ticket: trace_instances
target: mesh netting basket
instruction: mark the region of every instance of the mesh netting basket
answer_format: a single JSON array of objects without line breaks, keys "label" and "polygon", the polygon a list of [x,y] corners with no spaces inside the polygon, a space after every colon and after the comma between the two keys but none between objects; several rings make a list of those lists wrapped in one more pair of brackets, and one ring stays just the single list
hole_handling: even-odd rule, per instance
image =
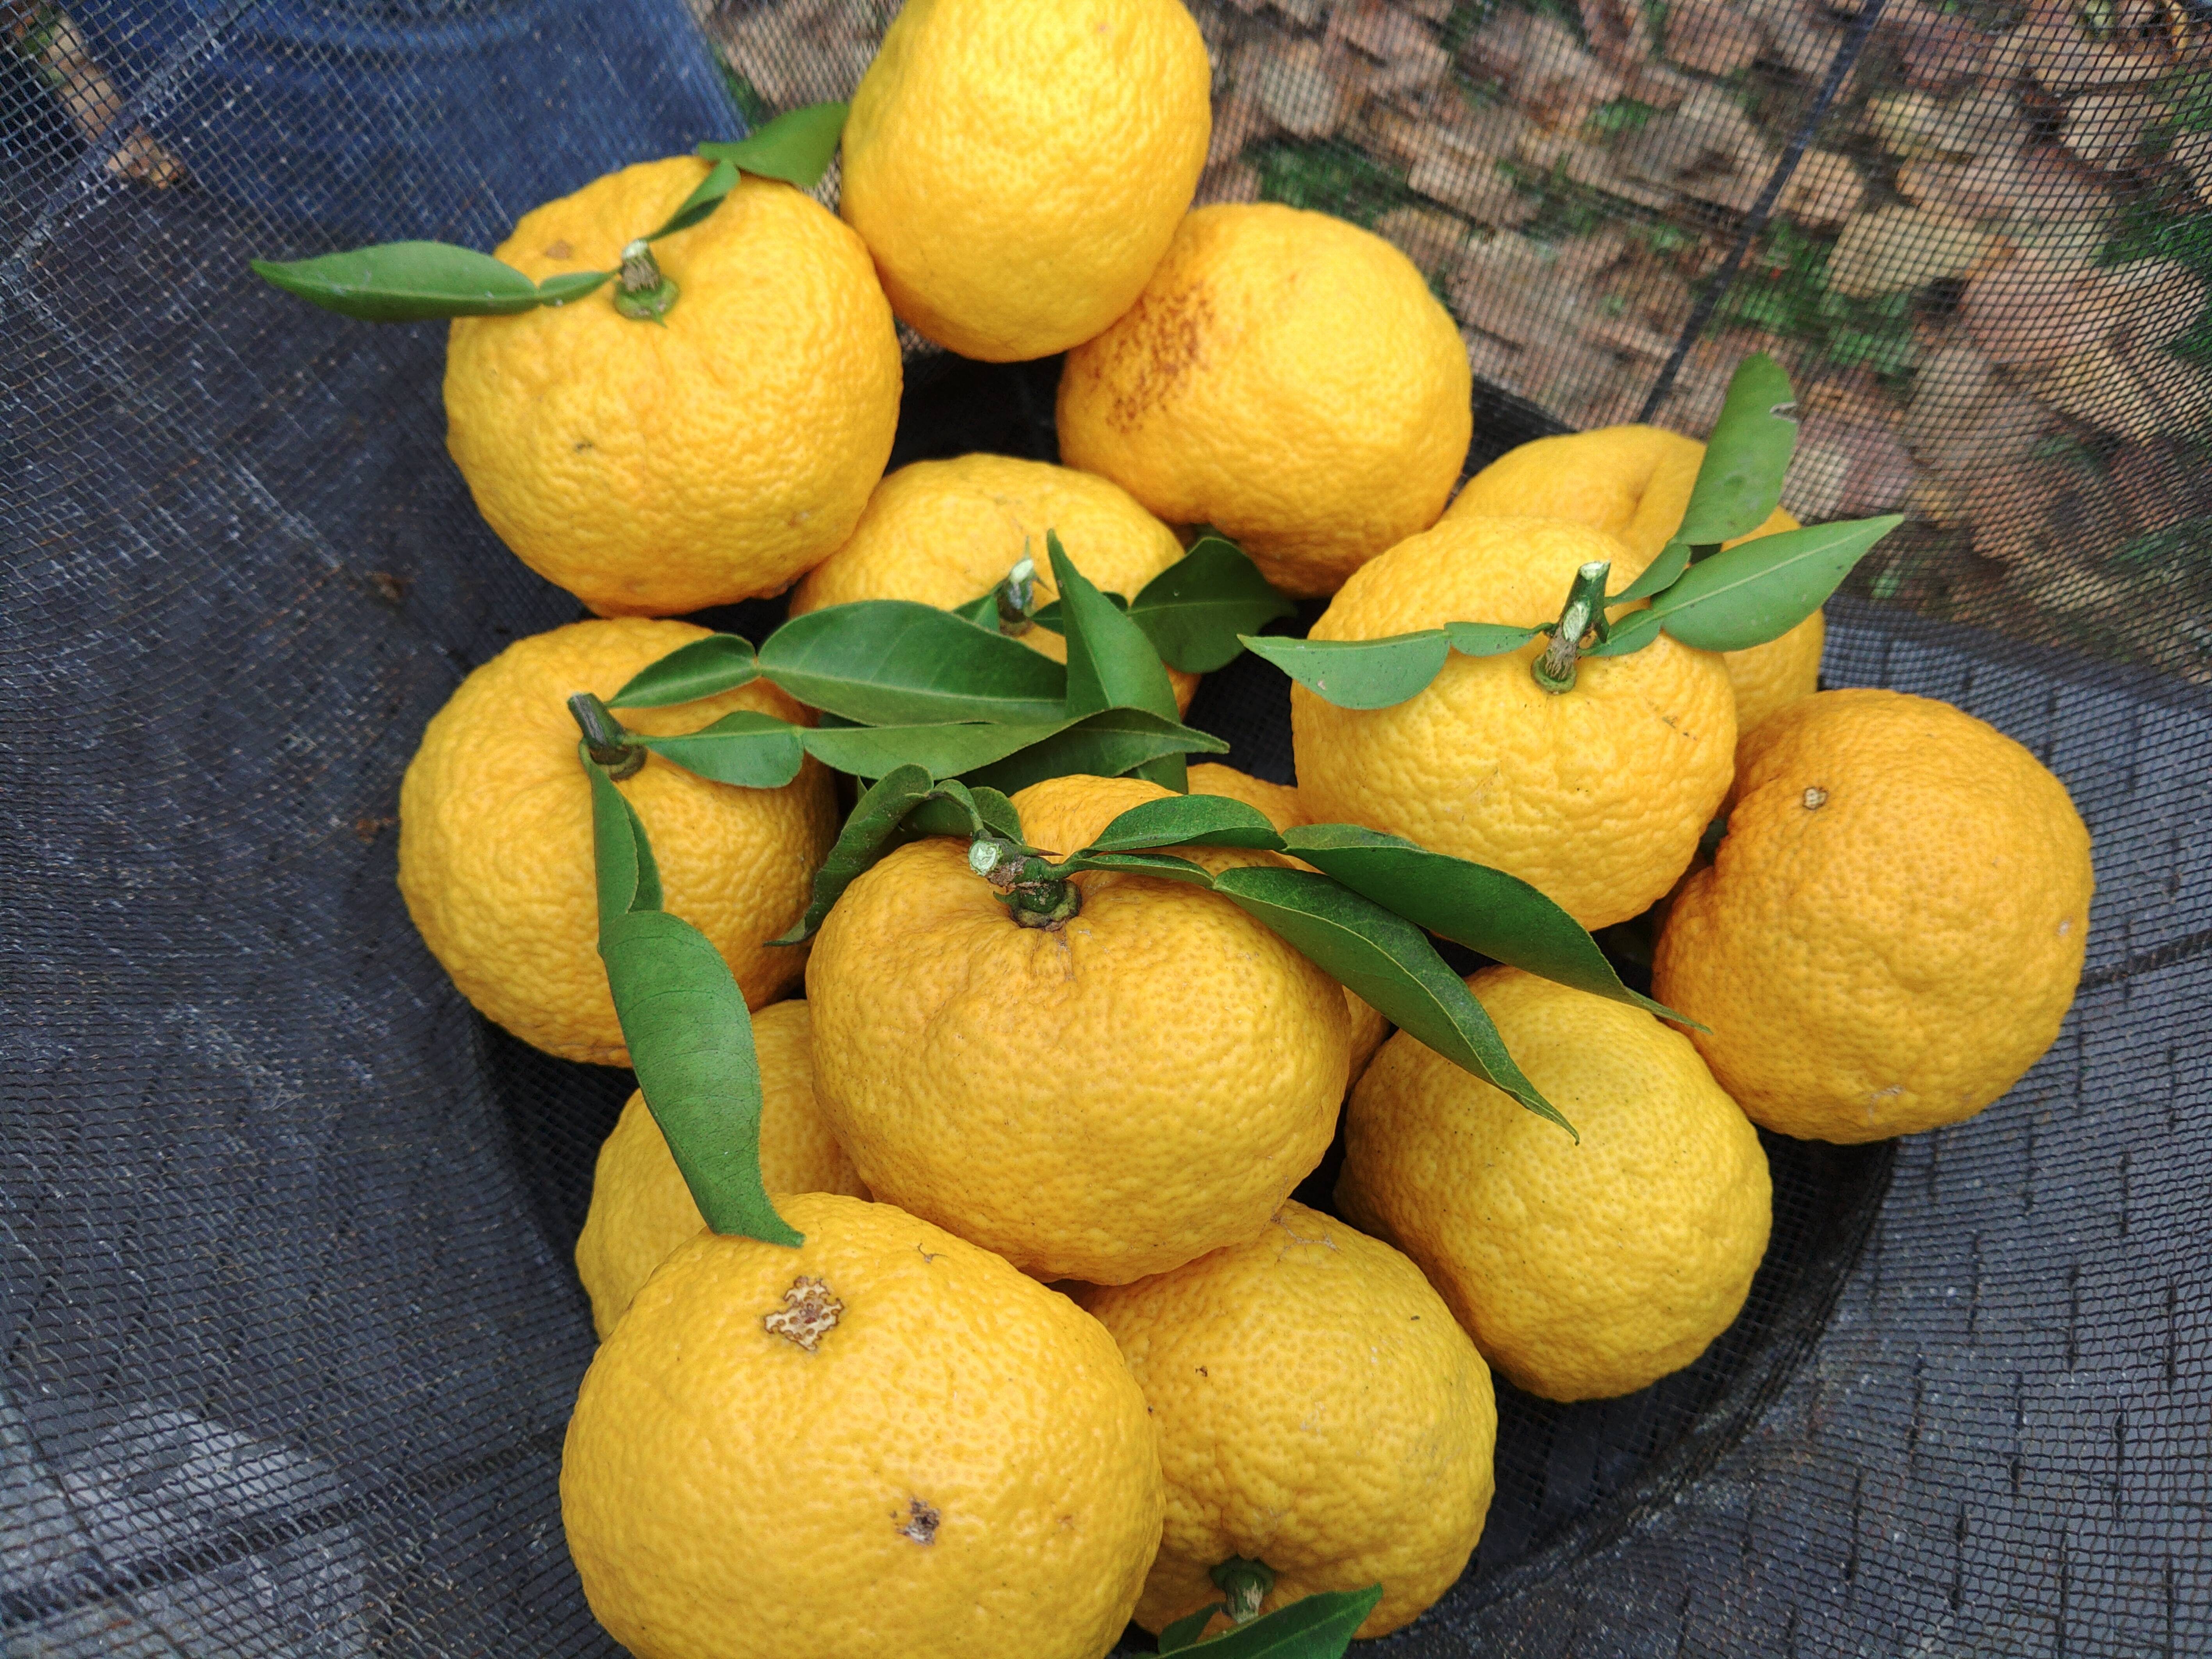
[{"label": "mesh netting basket", "polygon": [[[252,282],[246,264],[408,234],[491,246],[525,209],[599,174],[851,89],[891,12],[880,0],[728,0],[695,17],[662,0],[0,0],[0,283],[9,998],[0,1151],[0,1656],[607,1654],[565,1553],[556,1492],[561,1431],[593,1339],[568,1255],[629,1074],[550,1060],[479,1020],[420,944],[393,885],[397,781],[425,722],[464,674],[514,640],[579,614],[498,544],[444,453],[441,325],[369,328],[289,301]],[[2057,1045],[2004,1101],[1963,1126],[1850,1150],[1774,1139],[1775,1242],[1740,1322],[1691,1369],[1625,1400],[1559,1407],[1502,1389],[1498,1498],[1469,1573],[1427,1617],[1373,1650],[1394,1655],[2186,1656],[2212,1651],[2212,1244],[2204,1224],[2212,1118],[2212,479],[2204,448],[2212,398],[2212,26],[2185,0],[1239,0],[1198,9],[1216,67],[1216,133],[1200,198],[1287,200],[1369,225],[1414,258],[1462,325],[1477,376],[1474,465],[1540,434],[1642,418],[1703,435],[1735,360],[1766,349],[1790,367],[1808,417],[1784,501],[1802,516],[1910,513],[1832,606],[1824,679],[1948,698],[2023,741],[2069,784],[2096,839],[2099,889],[2081,994]],[[1052,459],[1054,362],[986,368],[911,337],[897,463],[981,449]],[[1206,679],[1190,716],[1260,775],[1291,778],[1285,682],[1250,657]],[[710,618],[751,632],[775,603]]]}]

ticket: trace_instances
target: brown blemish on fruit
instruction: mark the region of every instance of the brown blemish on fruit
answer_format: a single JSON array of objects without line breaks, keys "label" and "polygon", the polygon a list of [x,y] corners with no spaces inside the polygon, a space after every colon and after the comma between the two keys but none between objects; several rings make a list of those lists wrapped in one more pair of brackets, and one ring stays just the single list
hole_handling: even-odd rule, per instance
[{"label": "brown blemish on fruit", "polygon": [[1168,294],[1140,297],[1115,368],[1117,385],[1109,416],[1110,423],[1122,431],[1133,430],[1176,392],[1182,380],[1204,361],[1206,337],[1214,323],[1210,292],[1200,284]]},{"label": "brown blemish on fruit", "polygon": [[574,258],[571,245],[564,239],[552,243],[544,250],[544,256],[549,258],[564,260]]},{"label": "brown blemish on fruit", "polygon": [[809,1353],[816,1351],[823,1334],[836,1326],[845,1306],[821,1278],[803,1275],[797,1278],[784,1297],[785,1307],[763,1316],[763,1329],[788,1340]]},{"label": "brown blemish on fruit", "polygon": [[[913,1541],[926,1547],[933,1544],[941,1524],[941,1516],[937,1509],[919,1498],[910,1498],[908,1510],[896,1530]],[[894,1521],[902,1519],[894,1512]]]}]

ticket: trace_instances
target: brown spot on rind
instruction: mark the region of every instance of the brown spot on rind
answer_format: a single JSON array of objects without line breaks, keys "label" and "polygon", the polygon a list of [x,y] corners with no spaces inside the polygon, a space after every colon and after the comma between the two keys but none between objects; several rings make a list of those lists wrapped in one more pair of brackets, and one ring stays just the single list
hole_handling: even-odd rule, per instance
[{"label": "brown spot on rind", "polygon": [[1119,430],[1133,431],[1177,389],[1179,383],[1204,361],[1206,339],[1214,323],[1211,296],[1204,286],[1195,285],[1169,294],[1141,296],[1131,320],[1131,331],[1117,354],[1115,393],[1109,420]]},{"label": "brown spot on rind", "polygon": [[894,1519],[902,1522],[896,1528],[899,1533],[916,1543],[926,1547],[933,1544],[941,1524],[941,1516],[938,1509],[918,1498],[910,1498],[908,1510],[903,1518],[894,1513]]},{"label": "brown spot on rind", "polygon": [[763,1316],[763,1328],[771,1334],[783,1337],[810,1353],[817,1348],[823,1336],[837,1325],[844,1306],[821,1278],[803,1275],[797,1278],[784,1297],[784,1307]]},{"label": "brown spot on rind", "polygon": [[544,254],[545,258],[565,260],[573,257],[573,251],[570,244],[563,239],[554,242],[544,248]]}]

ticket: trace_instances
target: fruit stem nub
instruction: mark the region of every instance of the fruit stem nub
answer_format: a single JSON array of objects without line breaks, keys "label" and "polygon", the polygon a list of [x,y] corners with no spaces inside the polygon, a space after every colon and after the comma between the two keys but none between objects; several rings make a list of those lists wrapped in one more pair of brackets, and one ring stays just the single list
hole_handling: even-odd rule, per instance
[{"label": "fruit stem nub", "polygon": [[1559,622],[1552,629],[1550,642],[1532,665],[1532,672],[1539,686],[1555,695],[1571,690],[1575,684],[1577,655],[1585,635],[1594,633],[1596,642],[1602,643],[1609,633],[1603,612],[1605,589],[1610,569],[1609,561],[1592,561],[1579,567]]},{"label": "fruit stem nub", "polygon": [[971,871],[989,883],[1018,925],[1033,928],[1055,928],[1080,913],[1081,893],[1071,879],[1058,876],[1050,862],[1030,854],[1012,842],[989,835],[972,838],[968,859]]},{"label": "fruit stem nub", "polygon": [[1264,1563],[1244,1558],[1231,1558],[1210,1569],[1209,1577],[1225,1596],[1225,1611],[1234,1625],[1242,1626],[1255,1620],[1264,1600],[1274,1587],[1275,1575]]},{"label": "fruit stem nub", "polygon": [[585,748],[592,762],[605,769],[611,779],[618,781],[632,776],[643,766],[647,754],[597,696],[587,692],[580,692],[568,697],[568,707],[583,735]]},{"label": "fruit stem nub", "polygon": [[618,276],[612,297],[614,306],[620,314],[633,319],[659,322],[676,301],[679,291],[676,283],[663,274],[647,242],[641,238],[626,245],[622,251]]}]

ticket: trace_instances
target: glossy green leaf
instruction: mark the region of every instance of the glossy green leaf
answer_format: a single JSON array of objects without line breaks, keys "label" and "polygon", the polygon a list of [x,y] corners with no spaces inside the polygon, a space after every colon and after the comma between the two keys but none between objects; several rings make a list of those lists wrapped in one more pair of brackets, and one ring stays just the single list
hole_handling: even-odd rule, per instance
[{"label": "glossy green leaf", "polygon": [[560,274],[545,278],[536,286],[541,304],[556,307],[581,299],[596,291],[614,277],[614,271],[577,271]]},{"label": "glossy green leaf", "polygon": [[1219,670],[1242,652],[1241,635],[1259,633],[1270,621],[1296,614],[1294,603],[1272,587],[1247,555],[1234,543],[1216,534],[1200,538],[1182,558],[1148,582],[1127,607],[1132,620],[1145,632],[1165,662],[1186,672],[1202,673]]},{"label": "glossy green leaf", "polygon": [[[1064,635],[1065,624],[1060,601],[1056,599],[1041,606],[1031,614],[1031,622],[1052,633]],[[1119,593],[1110,590],[1099,590],[1101,596],[1113,607],[1126,613],[1129,609],[1129,601]],[[995,617],[995,600],[993,611]]]},{"label": "glossy green leaf", "polygon": [[839,143],[849,106],[842,102],[826,102],[804,106],[775,118],[741,141],[702,143],[696,152],[709,160],[728,163],[747,173],[785,181],[811,191],[826,172]]},{"label": "glossy green leaf", "polygon": [[756,789],[775,789],[791,782],[801,769],[806,742],[817,734],[767,714],[741,708],[696,732],[672,736],[639,736],[636,743],[654,754],[701,776],[726,784]]},{"label": "glossy green leaf", "polygon": [[714,1231],[794,1247],[804,1241],[778,1216],[763,1186],[757,1162],[762,1093],[749,1012],[727,965],[714,945],[690,924],[663,911],[657,867],[643,823],[605,772],[580,752],[592,793],[599,947],[617,1018],[641,1091],[702,1216]]},{"label": "glossy green leaf", "polygon": [[953,613],[978,627],[994,633],[1000,632],[995,588],[977,599],[954,609]]},{"label": "glossy green leaf", "polygon": [[273,285],[326,309],[368,321],[402,322],[456,317],[513,314],[534,308],[542,302],[538,287],[520,270],[489,255],[448,244],[403,240],[291,262],[252,261],[252,270]]},{"label": "glossy green leaf", "polygon": [[1579,653],[1585,658],[1607,658],[1629,654],[1650,644],[1661,632],[1661,617],[1648,608],[1635,611],[1613,622],[1608,639],[1602,643],[1585,649]]},{"label": "glossy green leaf", "polygon": [[744,686],[760,676],[754,647],[738,635],[719,633],[683,645],[634,675],[607,703],[611,708],[667,707],[699,700]]},{"label": "glossy green leaf", "polygon": [[1541,635],[1545,629],[1502,624],[1452,621],[1444,624],[1444,631],[1453,650],[1473,658],[1482,658],[1511,653]]},{"label": "glossy green leaf", "polygon": [[1680,524],[1670,539],[1694,547],[1723,543],[1750,533],[1768,518],[1777,507],[1798,434],[1794,395],[1787,374],[1771,356],[1753,353],[1740,362],[1730,380]]},{"label": "glossy green leaf", "polygon": [[761,1085],[747,1006],[726,962],[712,942],[681,919],[658,910],[626,913],[601,932],[599,947],[626,1045],[644,1097],[702,1215],[712,1231],[794,1247],[805,1241],[779,1217],[763,1185],[758,1162]]},{"label": "glossy green leaf", "polygon": [[810,903],[798,923],[772,943],[785,945],[802,943],[817,930],[836,901],[851,883],[908,837],[902,827],[909,812],[936,793],[925,768],[904,765],[884,775],[860,797],[814,879]]},{"label": "glossy green leaf", "polygon": [[[1126,613],[1110,604],[1071,559],[1055,532],[1047,531],[1046,544],[1063,617],[1066,643],[1066,714],[1075,719],[1110,709],[1139,709],[1178,720],[1179,712],[1164,662],[1150,640]],[[1186,764],[1180,750],[1152,757],[1131,769],[1180,793],[1187,788]]]},{"label": "glossy green leaf", "polygon": [[693,227],[711,214],[739,181],[739,169],[728,160],[715,160],[707,176],[665,223],[643,238],[649,242]]},{"label": "glossy green leaf", "polygon": [[1072,723],[1065,720],[1044,723],[957,723],[826,728],[807,732],[803,738],[807,750],[834,769],[865,778],[880,777],[902,764],[925,766],[934,779],[950,778],[988,766],[1056,734]]},{"label": "glossy green leaf", "polygon": [[1215,1602],[1185,1618],[1173,1621],[1163,1627],[1158,1637],[1158,1650],[1162,1654],[1175,1652],[1188,1647],[1196,1642],[1215,1613],[1224,1611],[1224,1603]]},{"label": "glossy green leaf", "polygon": [[1903,522],[1903,515],[1892,514],[1875,519],[1808,526],[1740,544],[1697,564],[1651,604],[1665,631],[1685,644],[1715,651],[1740,650],[1778,638],[1820,607],[1856,564],[1880,539]]},{"label": "glossy green leaf", "polygon": [[602,768],[592,762],[583,744],[579,744],[578,753],[589,782],[592,808],[595,878],[599,926],[604,929],[613,918],[635,909],[658,909],[662,902],[662,891],[656,862],[642,824],[634,809]]},{"label": "glossy green leaf", "polygon": [[1242,644],[1333,705],[1346,708],[1375,709],[1404,702],[1425,689],[1443,667],[1452,647],[1445,629],[1437,629],[1367,641],[1320,641],[1249,635],[1241,636]]},{"label": "glossy green leaf", "polygon": [[1066,718],[1066,673],[1060,665],[1012,639],[976,627],[951,612],[906,600],[871,600],[827,608],[793,617],[772,633],[758,649],[761,672],[803,703],[868,725],[889,726],[970,721],[1047,724]]},{"label": "glossy green leaf", "polygon": [[[1382,1597],[1380,1583],[1358,1591],[1322,1592],[1277,1608],[1249,1622],[1203,1640],[1190,1639],[1176,1648],[1169,1648],[1163,1631],[1160,1652],[1185,1652],[1207,1659],[1342,1659],[1355,1634]],[[1188,1620],[1168,1627],[1182,1635]],[[1213,1610],[1209,1607],[1198,1624],[1200,1631]]]},{"label": "glossy green leaf", "polygon": [[1462,1068],[1503,1090],[1528,1109],[1573,1132],[1513,1061],[1486,1012],[1419,927],[1325,875],[1271,866],[1227,870],[1215,878],[1214,890],[1229,896],[1401,1028]]},{"label": "glossy green leaf", "polygon": [[1402,918],[1498,961],[1556,981],[1674,1020],[1681,1017],[1625,986],[1589,932],[1539,889],[1504,872],[1426,849],[1409,841],[1346,823],[1296,827],[1283,836],[1284,849]]},{"label": "glossy green leaf", "polygon": [[1045,778],[1074,775],[1118,776],[1164,757],[1226,752],[1229,745],[1220,739],[1146,710],[1109,709],[1078,720],[1048,738],[968,777],[970,786],[981,784],[1008,795]]},{"label": "glossy green leaf", "polygon": [[1692,550],[1686,544],[1678,540],[1668,543],[1650,564],[1627,586],[1607,598],[1607,607],[1610,610],[1658,592],[1678,579],[1689,564]]},{"label": "glossy green leaf", "polygon": [[1244,803],[1226,797],[1192,794],[1146,801],[1121,813],[1108,823],[1086,851],[1123,852],[1181,845],[1217,845],[1279,850],[1285,842],[1263,812]]}]

